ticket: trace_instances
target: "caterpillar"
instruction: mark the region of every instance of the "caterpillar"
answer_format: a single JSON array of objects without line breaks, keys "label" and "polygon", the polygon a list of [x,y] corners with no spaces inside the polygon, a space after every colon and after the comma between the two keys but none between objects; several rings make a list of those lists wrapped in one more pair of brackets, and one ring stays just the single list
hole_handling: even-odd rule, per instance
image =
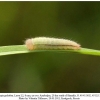
[{"label": "caterpillar", "polygon": [[50,50],[55,49],[61,49],[62,51],[62,49],[77,50],[81,48],[81,45],[73,41],[66,39],[53,38],[45,37],[38,37],[34,38],[28,39],[25,41],[25,44],[28,50],[35,50],[36,48],[36,50],[40,49],[38,50],[45,49],[43,50],[48,49],[52,49]]}]

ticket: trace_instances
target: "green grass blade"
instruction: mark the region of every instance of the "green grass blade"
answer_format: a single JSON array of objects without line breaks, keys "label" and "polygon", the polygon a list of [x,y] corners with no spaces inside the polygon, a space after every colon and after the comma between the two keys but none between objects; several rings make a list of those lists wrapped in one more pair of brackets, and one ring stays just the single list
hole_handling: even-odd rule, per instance
[{"label": "green grass blade", "polygon": [[31,51],[27,50],[26,46],[24,45],[13,45],[11,46],[1,46],[0,49],[0,56],[6,55],[17,54],[25,53],[38,52],[51,52],[49,51],[58,52],[75,52],[83,54],[92,55],[100,56],[100,50],[96,50],[84,48],[82,48],[79,50],[35,50]]},{"label": "green grass blade", "polygon": [[82,54],[93,55],[100,56],[100,50],[97,50],[85,48],[81,48],[81,50],[77,51],[79,50],[75,51]]},{"label": "green grass blade", "polygon": [[27,53],[30,52],[26,49],[25,45],[12,45],[10,46],[1,46],[0,49],[0,56],[6,55],[17,54],[23,53]]}]

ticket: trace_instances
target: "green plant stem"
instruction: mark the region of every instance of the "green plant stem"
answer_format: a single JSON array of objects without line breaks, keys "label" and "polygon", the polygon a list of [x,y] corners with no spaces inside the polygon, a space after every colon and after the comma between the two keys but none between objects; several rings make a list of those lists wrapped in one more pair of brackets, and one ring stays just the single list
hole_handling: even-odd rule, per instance
[{"label": "green plant stem", "polygon": [[100,56],[100,50],[96,50],[84,48],[82,48],[79,50],[37,50],[29,51],[26,47],[25,45],[13,45],[11,46],[1,46],[0,49],[0,56],[6,55],[17,54],[25,53],[38,52],[51,52],[49,51],[56,52],[75,52],[83,54],[91,55],[95,55]]}]

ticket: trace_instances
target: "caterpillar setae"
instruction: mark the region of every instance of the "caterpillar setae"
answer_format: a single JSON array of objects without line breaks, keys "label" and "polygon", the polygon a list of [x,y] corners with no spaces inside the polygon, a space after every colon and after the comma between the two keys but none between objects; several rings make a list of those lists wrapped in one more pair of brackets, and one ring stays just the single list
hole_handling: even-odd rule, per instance
[{"label": "caterpillar setae", "polygon": [[73,41],[66,39],[53,38],[45,37],[38,37],[34,38],[28,39],[25,41],[25,44],[28,50],[35,50],[36,48],[36,50],[40,49],[38,50],[45,49],[43,50],[48,49],[46,50],[50,49],[52,50],[53,49],[61,49],[62,51],[62,49],[77,50],[81,48],[80,44],[77,43]]}]

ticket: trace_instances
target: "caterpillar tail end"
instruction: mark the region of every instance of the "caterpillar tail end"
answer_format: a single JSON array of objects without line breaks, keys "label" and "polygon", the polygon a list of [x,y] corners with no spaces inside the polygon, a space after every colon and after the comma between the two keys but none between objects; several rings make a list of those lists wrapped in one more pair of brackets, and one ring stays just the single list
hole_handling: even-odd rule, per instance
[{"label": "caterpillar tail end", "polygon": [[80,50],[81,49],[81,45],[79,44],[78,44],[72,48],[74,48],[74,50]]}]

